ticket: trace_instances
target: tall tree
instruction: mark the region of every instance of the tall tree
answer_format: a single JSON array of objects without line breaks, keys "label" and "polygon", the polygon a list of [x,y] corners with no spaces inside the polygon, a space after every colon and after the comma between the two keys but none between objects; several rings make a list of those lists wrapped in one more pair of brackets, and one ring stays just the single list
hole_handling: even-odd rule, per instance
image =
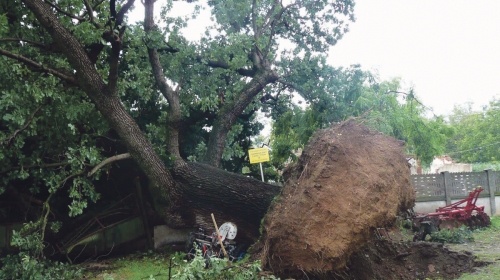
[{"label": "tall tree", "polygon": [[447,153],[451,155],[453,159],[468,163],[483,162],[498,162],[500,158],[498,155],[500,150],[500,141],[497,136],[500,132],[500,100],[494,98],[490,101],[488,106],[484,106],[481,111],[476,111],[472,110],[472,102],[455,106],[453,112],[449,117],[451,126],[455,129],[456,133],[448,142]]}]

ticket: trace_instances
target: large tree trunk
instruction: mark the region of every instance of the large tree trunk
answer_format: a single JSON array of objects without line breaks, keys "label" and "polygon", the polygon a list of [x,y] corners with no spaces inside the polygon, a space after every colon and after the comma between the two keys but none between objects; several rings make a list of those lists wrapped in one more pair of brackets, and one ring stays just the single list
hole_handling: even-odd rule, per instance
[{"label": "large tree trunk", "polygon": [[182,186],[185,202],[184,211],[183,211],[193,225],[201,225],[210,228],[214,228],[209,214],[213,213],[220,223],[228,221],[235,223],[238,227],[238,240],[252,242],[258,238],[260,223],[273,199],[278,195],[281,189],[279,186],[268,184],[252,178],[231,173],[209,165],[197,163],[189,163],[186,165],[175,169],[175,178]]}]

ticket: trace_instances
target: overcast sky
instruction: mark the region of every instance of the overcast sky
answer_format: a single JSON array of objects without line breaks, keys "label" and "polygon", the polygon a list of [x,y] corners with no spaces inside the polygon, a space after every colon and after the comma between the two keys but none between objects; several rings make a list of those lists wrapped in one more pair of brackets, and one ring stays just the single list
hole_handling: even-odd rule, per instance
[{"label": "overcast sky", "polygon": [[377,69],[382,78],[401,77],[405,80],[407,85],[414,85],[417,94],[425,105],[434,108],[435,114],[448,114],[456,103],[461,104],[472,100],[477,106],[486,104],[495,96],[500,96],[500,1],[496,0],[467,1],[463,0],[420,0],[416,1],[392,0],[357,0],[355,8],[356,22],[352,24],[350,30],[338,44],[331,49],[329,62],[333,65],[348,65],[359,62],[365,69]]},{"label": "overcast sky", "polygon": [[[405,83],[405,87],[413,86],[424,105],[432,107],[437,115],[449,114],[455,104],[462,104],[468,101],[473,101],[476,109],[486,104],[495,96],[500,97],[500,0],[480,0],[476,1],[456,0],[357,0],[355,8],[356,22],[350,24],[350,30],[338,44],[331,48],[329,62],[334,66],[348,66],[352,64],[361,64],[364,69],[377,71],[382,79],[389,79],[393,77],[401,77]],[[204,29],[204,24],[209,20],[207,11],[184,32],[190,38],[196,38]],[[136,20],[143,20],[143,7],[139,4],[131,17]],[[178,13],[187,11],[192,4],[172,11]]]}]

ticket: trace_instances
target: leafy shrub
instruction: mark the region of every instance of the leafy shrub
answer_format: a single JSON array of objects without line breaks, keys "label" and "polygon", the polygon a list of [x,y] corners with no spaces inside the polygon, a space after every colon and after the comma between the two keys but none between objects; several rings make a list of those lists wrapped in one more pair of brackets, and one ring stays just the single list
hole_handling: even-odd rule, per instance
[{"label": "leafy shrub", "polygon": [[202,255],[198,249],[192,261],[183,260],[186,264],[177,269],[175,274],[173,274],[171,279],[182,280],[197,280],[195,279],[204,280],[220,280],[224,279],[231,280],[244,280],[263,279],[261,280],[270,279],[279,279],[271,275],[267,276],[261,275],[261,266],[260,261],[255,261],[251,263],[246,263],[243,261],[232,264],[228,266],[227,259],[222,259],[215,257],[210,258],[208,268],[206,268],[206,260]]},{"label": "leafy shrub", "polygon": [[472,236],[472,232],[469,228],[465,226],[461,226],[460,228],[448,229],[442,229],[438,231],[433,232],[431,235],[431,241],[435,242],[448,243],[465,243],[466,241],[470,241],[470,242],[474,241],[474,237]]},{"label": "leafy shrub", "polygon": [[38,279],[48,280],[55,279],[74,279],[82,276],[82,271],[73,268],[68,264],[46,260],[41,261],[30,257],[30,255],[24,252],[21,252],[17,255],[9,255],[1,260],[2,264],[0,271],[0,279],[24,280]]},{"label": "leafy shrub", "polygon": [[481,172],[485,170],[490,169],[493,171],[499,171],[500,169],[500,162],[496,161],[494,161],[492,162],[473,163],[472,164],[472,171],[475,172]]},{"label": "leafy shrub", "polygon": [[74,279],[80,277],[82,271],[73,268],[68,264],[46,260],[42,253],[44,247],[41,235],[39,231],[37,231],[39,224],[30,222],[26,224],[20,231],[13,231],[11,245],[19,248],[19,253],[16,255],[8,255],[4,258],[0,260],[0,279],[13,279],[17,280],[32,279]]}]

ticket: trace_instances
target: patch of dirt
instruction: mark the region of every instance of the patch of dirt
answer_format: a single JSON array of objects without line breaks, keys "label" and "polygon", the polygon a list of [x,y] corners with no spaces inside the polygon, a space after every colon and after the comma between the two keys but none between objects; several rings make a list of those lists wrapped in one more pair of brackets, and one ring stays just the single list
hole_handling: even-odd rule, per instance
[{"label": "patch of dirt", "polygon": [[307,146],[297,163],[288,168],[285,172],[286,184],[278,200],[273,203],[264,220],[262,237],[252,251],[260,253],[260,258],[264,268],[283,278],[329,278],[345,268],[351,256],[365,246],[371,239],[373,229],[393,224],[398,212],[414,207],[415,193],[410,181],[410,172],[403,150],[404,143],[358,124],[353,119],[342,123],[316,132]]},{"label": "patch of dirt", "polygon": [[482,265],[475,262],[475,256],[471,253],[466,251],[462,252],[451,251],[447,247],[440,243],[414,242],[395,242],[387,240],[372,240],[368,245],[353,255],[345,271],[334,278],[339,279],[435,279],[455,279],[463,273],[472,271],[474,267]]}]

